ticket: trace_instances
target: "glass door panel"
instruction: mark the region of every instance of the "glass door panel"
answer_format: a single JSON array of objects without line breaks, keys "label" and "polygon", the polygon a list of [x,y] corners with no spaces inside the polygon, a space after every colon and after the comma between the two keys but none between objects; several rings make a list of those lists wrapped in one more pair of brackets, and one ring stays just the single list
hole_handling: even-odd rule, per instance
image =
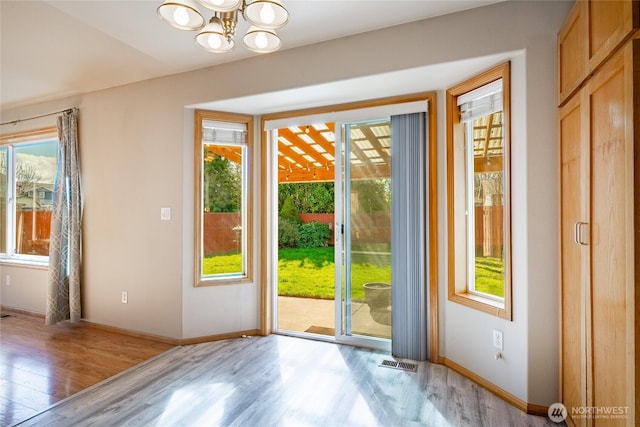
[{"label": "glass door panel", "polygon": [[277,257],[277,315],[276,330],[296,334],[315,334],[322,338],[335,339],[335,282],[334,221],[335,203],[334,188],[335,184],[334,159],[335,155],[334,136],[334,125],[331,121],[305,124],[277,129],[275,135],[277,142],[277,234],[278,238]]},{"label": "glass door panel", "polygon": [[342,252],[342,264],[343,268],[341,300],[342,334],[346,336],[355,335],[391,339],[391,165],[390,161],[391,143],[390,119],[342,124],[343,154],[343,187],[344,237]]}]

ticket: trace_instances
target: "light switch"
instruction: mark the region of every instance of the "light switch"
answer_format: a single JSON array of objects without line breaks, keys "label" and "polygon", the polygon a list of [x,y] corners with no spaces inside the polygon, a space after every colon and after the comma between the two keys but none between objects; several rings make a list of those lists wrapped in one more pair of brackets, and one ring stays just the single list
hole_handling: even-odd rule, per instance
[{"label": "light switch", "polygon": [[160,219],[164,221],[168,221],[171,220],[171,208],[169,207],[161,207],[160,218]]}]

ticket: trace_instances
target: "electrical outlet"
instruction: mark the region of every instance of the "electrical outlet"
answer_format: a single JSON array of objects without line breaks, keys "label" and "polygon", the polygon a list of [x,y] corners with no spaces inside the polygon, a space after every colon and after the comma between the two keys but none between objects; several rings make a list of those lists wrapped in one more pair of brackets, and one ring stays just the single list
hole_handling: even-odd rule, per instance
[{"label": "electrical outlet", "polygon": [[121,300],[121,301],[123,304],[127,304],[128,302],[128,292],[126,291],[122,291]]},{"label": "electrical outlet", "polygon": [[170,221],[171,219],[171,208],[169,207],[161,207],[160,210],[160,219],[164,221]]},{"label": "electrical outlet", "polygon": [[498,349],[502,351],[504,349],[503,346],[503,332],[498,330],[493,329],[493,346]]},{"label": "electrical outlet", "polygon": [[6,286],[10,286],[11,284],[11,277],[10,275],[6,275],[6,279],[5,282]]}]

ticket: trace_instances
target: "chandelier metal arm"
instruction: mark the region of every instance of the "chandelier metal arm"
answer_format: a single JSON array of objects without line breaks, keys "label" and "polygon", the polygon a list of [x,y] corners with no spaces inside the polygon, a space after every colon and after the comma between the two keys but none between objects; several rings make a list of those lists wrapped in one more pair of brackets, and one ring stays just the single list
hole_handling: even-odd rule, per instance
[{"label": "chandelier metal arm", "polygon": [[238,9],[230,12],[220,12],[220,16],[222,24],[223,31],[226,38],[228,42],[232,42],[231,41],[235,35],[235,32],[237,27],[238,15]]}]

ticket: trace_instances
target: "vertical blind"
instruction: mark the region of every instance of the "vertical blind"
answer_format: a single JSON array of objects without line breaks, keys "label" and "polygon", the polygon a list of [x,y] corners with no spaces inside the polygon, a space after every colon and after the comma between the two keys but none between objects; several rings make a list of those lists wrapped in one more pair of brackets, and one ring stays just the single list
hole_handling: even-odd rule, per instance
[{"label": "vertical blind", "polygon": [[392,255],[392,354],[397,357],[423,361],[427,359],[427,312],[426,255],[426,179],[428,172],[426,158],[426,113],[413,113],[391,117],[391,129],[392,199],[391,203],[392,221],[391,251]]}]

